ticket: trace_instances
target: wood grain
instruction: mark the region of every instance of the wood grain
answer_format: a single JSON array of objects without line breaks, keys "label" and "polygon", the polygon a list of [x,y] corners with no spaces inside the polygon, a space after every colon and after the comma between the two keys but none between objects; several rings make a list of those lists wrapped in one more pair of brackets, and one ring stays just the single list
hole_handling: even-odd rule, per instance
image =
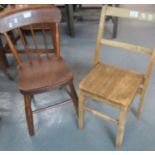
[{"label": "wood grain", "polygon": [[143,81],[143,75],[140,74],[132,71],[124,70],[126,69],[121,69],[111,65],[105,64],[100,64],[97,64],[85,78],[81,81],[80,86],[80,90],[81,90],[90,94],[100,97],[104,99],[115,103],[118,104],[126,106],[130,106],[129,105],[133,99],[139,88],[139,86]]}]

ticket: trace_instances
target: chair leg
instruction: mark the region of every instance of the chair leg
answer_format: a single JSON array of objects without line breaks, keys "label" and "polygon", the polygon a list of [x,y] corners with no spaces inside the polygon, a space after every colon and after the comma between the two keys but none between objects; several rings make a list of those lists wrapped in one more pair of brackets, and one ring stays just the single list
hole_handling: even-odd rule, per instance
[{"label": "chair leg", "polygon": [[122,109],[121,107],[120,114],[118,127],[118,131],[116,141],[116,147],[119,148],[121,147],[123,139],[125,126],[127,112],[127,108],[125,107],[123,107]]},{"label": "chair leg", "polygon": [[69,90],[68,88],[67,91],[70,96],[71,97],[74,104],[74,106],[78,117],[78,97],[74,87],[73,82],[71,82],[68,84],[69,88],[68,86]]},{"label": "chair leg", "polygon": [[81,93],[79,96],[79,105],[78,103],[79,107],[78,112],[79,112],[78,117],[78,125],[80,129],[81,127],[81,130],[84,126],[84,106],[85,98]]},{"label": "chair leg", "polygon": [[144,104],[144,95],[142,94],[139,105],[136,112],[137,117],[139,118],[141,114]]},{"label": "chair leg", "polygon": [[31,96],[24,96],[25,104],[25,111],[27,123],[29,134],[31,136],[35,135],[34,134],[34,128],[33,119],[33,115],[31,107]]}]

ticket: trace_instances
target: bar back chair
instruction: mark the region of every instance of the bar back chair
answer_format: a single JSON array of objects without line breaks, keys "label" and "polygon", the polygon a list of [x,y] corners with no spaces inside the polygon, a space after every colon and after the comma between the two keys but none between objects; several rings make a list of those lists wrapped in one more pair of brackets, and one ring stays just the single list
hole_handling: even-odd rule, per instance
[{"label": "bar back chair", "polygon": [[[111,40],[103,38],[105,18],[107,16],[111,16],[127,18],[134,19],[151,22],[155,22],[155,14],[150,13],[146,13],[138,11],[121,8],[117,8],[106,6],[102,8],[101,14],[98,33],[94,61],[94,65],[92,69],[85,78],[81,81],[79,86],[80,90],[79,101],[79,118],[78,120],[79,128],[83,128],[84,124],[84,115],[85,111],[91,112],[93,114],[101,118],[112,122],[118,126],[118,131],[116,139],[116,147],[120,147],[122,143],[123,138],[126,119],[127,114],[131,106],[133,100],[137,93],[141,95],[139,107],[136,111],[138,117],[141,113],[144,102],[144,97],[146,93],[148,85],[152,72],[155,60],[155,49],[146,48],[139,46],[118,41]],[[114,65],[102,63],[100,59],[100,49],[102,44],[113,47],[126,49],[133,52],[138,52],[139,54],[143,54],[149,57],[149,62],[147,70],[145,74],[130,70],[114,66]],[[120,110],[120,115],[118,120],[110,116],[91,108],[87,105],[85,103],[86,98],[91,98],[97,101],[103,102],[108,104]]]},{"label": "bar back chair", "polygon": [[[20,92],[24,95],[25,107],[25,111],[28,128],[29,133],[31,136],[34,135],[33,113],[38,112],[44,110],[49,107],[60,105],[60,103],[58,104],[33,110],[31,106],[31,101],[34,95],[40,93],[48,91],[55,89],[65,88],[67,91],[73,102],[77,112],[77,97],[73,83],[73,76],[66,65],[63,58],[61,57],[60,50],[60,46],[59,25],[61,18],[61,14],[58,8],[53,6],[49,7],[27,8],[21,9],[20,11],[11,13],[0,17],[0,31],[5,37],[16,61],[19,77],[19,88]],[[23,47],[23,50],[18,50],[17,45],[16,47],[8,34],[11,31],[19,35],[20,43]],[[38,33],[37,26],[39,23],[39,31],[43,41],[44,47],[40,47],[39,39],[37,33]],[[28,39],[27,35],[24,35],[23,29],[27,29],[27,27],[30,32],[30,38]],[[51,35],[51,46],[53,41],[53,47],[49,47],[48,41],[50,40],[47,36],[47,32]],[[25,53],[25,57],[21,57],[21,53]],[[31,38],[31,43],[34,47],[31,46],[29,41],[27,41]],[[67,100],[62,103],[63,104],[71,100]]]}]

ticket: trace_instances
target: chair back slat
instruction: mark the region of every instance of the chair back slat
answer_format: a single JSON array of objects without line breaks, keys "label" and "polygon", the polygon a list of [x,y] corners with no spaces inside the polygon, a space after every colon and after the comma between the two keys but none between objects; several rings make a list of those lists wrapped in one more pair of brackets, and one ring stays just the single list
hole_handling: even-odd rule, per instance
[{"label": "chair back slat", "polygon": [[41,25],[43,26],[42,33],[44,44],[46,51],[47,56],[49,56],[49,51],[48,48],[49,50],[46,37],[46,31],[44,27],[46,26],[43,24]]},{"label": "chair back slat", "polygon": [[35,47],[35,48],[37,51],[37,53],[36,53],[39,58],[40,58],[40,54],[37,41],[35,33],[32,27],[32,25],[29,25],[30,30],[31,34]]},{"label": "chair back slat", "polygon": [[17,32],[19,35],[19,36],[24,48],[24,51],[28,58],[28,59],[32,60],[31,59],[29,51],[29,48],[27,43],[26,38],[23,34],[20,28],[17,28]]},{"label": "chair back slat", "polygon": [[107,16],[112,16],[121,17],[134,19],[146,21],[153,22],[155,22],[155,14],[153,13],[145,12],[137,11],[132,9],[128,9],[113,7],[108,7],[106,13]]},{"label": "chair back slat", "polygon": [[54,49],[56,53],[57,57],[60,57],[60,36],[57,34],[59,34],[59,30],[58,23],[53,23],[51,28],[52,38]]},{"label": "chair back slat", "polygon": [[11,14],[4,16],[0,16],[0,33],[2,33],[7,32],[16,28],[16,27],[20,27],[28,25],[35,23],[48,23],[50,21],[58,23],[60,22],[61,18],[60,10],[57,8],[36,8],[38,9],[25,10],[17,12],[15,12]]},{"label": "chair back slat", "polygon": [[139,52],[144,54],[148,56],[151,56],[152,54],[152,49],[147,48],[135,45],[122,42],[112,40],[106,39],[101,39],[101,44],[102,44],[115,47],[123,48],[134,52],[135,50],[135,52]]}]

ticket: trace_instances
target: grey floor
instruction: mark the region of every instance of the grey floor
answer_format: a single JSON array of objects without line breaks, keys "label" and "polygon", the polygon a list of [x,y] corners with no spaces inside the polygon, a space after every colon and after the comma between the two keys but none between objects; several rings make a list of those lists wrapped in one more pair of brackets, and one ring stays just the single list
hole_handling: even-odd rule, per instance
[{"label": "grey floor", "polygon": [[[20,94],[17,87],[17,75],[14,61],[10,55],[8,55],[11,66],[10,71],[16,79],[15,81],[9,81],[0,71],[0,114],[1,118],[0,123],[0,150],[116,150],[114,144],[117,128],[117,127],[109,122],[103,121],[88,113],[85,116],[85,128],[82,130],[78,129],[73,105],[70,103],[59,108],[50,110],[40,113],[34,115],[35,129],[36,133],[34,137],[29,137],[25,119],[23,98]],[[76,23],[75,28],[76,34],[76,38],[71,38],[64,32],[65,25],[61,24],[61,36],[62,54],[74,75],[74,82],[78,94],[78,85],[81,79],[88,73],[92,66],[95,43],[98,26],[98,21],[89,21],[81,23]],[[155,70],[154,70],[145,100],[145,104],[143,112],[139,120],[135,117],[135,111],[139,100],[139,96],[136,97],[133,103],[131,110],[128,114],[124,139],[121,150],[155,150],[155,124],[154,122],[155,118],[154,113],[155,115]],[[118,40],[123,40],[130,43],[133,43],[153,48],[155,45],[155,27],[154,23],[134,22],[136,21],[130,20],[120,19],[118,27]],[[103,61],[143,72],[146,68],[148,58],[142,55],[125,52],[120,49],[116,49],[108,47],[103,47],[102,57]],[[37,101],[33,105],[34,108],[45,104],[54,103],[68,97],[66,93],[62,91],[53,91],[35,96]],[[97,104],[92,100],[88,100],[87,103],[103,111],[116,117],[118,116],[118,111],[105,105]],[[150,11],[155,11],[155,5],[120,5],[129,8]],[[107,24],[106,29],[106,37],[111,38],[109,33],[111,24]]]}]

